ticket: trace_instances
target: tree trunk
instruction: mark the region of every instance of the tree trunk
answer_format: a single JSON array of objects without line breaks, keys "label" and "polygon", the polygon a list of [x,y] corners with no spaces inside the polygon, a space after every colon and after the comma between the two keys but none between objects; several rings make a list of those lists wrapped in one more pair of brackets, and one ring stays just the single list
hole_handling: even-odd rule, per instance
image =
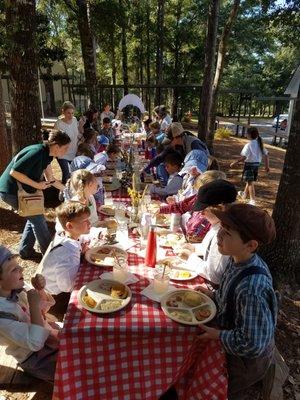
[{"label": "tree trunk", "polygon": [[0,76],[0,173],[1,175],[9,162],[11,158],[11,154],[6,127],[5,109],[4,107],[2,91],[2,87],[1,74]]},{"label": "tree trunk", "polygon": [[198,137],[205,142],[209,126],[209,119],[211,107],[212,97],[212,92],[213,76],[215,61],[215,56],[217,33],[219,9],[220,4],[220,0],[211,0],[209,4],[208,15],[208,19],[206,36],[205,51],[205,60],[204,73],[199,107],[198,130]]},{"label": "tree trunk", "polygon": [[[165,4],[165,0],[158,0],[157,23],[157,39],[156,62],[156,85],[161,85],[163,81],[163,49],[164,41],[163,37],[164,33],[164,19],[165,9],[164,11]],[[161,88],[157,87],[155,95],[155,105],[160,105],[162,101]]]},{"label": "tree trunk", "polygon": [[116,67],[116,59],[115,46],[115,42],[114,33],[112,33],[112,38],[111,57],[112,75],[112,83],[113,87],[112,96],[112,109],[115,110],[116,106],[116,99],[115,92],[117,68]]},{"label": "tree trunk", "polygon": [[213,150],[213,145],[215,125],[218,97],[218,93],[223,73],[225,63],[225,59],[227,50],[228,42],[232,29],[232,27],[237,16],[240,3],[240,0],[234,0],[232,7],[227,20],[223,29],[218,48],[218,53],[215,73],[212,90],[212,100],[208,133],[206,139],[207,144],[209,149]]},{"label": "tree trunk", "polygon": [[35,39],[36,23],[35,12],[35,0],[29,0],[25,1],[19,0],[11,0],[6,2],[6,33],[8,41],[9,49],[7,56],[7,63],[12,85],[11,122],[12,143],[13,153],[17,152],[22,148],[29,144],[35,143],[40,140],[41,118],[38,89],[38,74]]},{"label": "tree trunk", "polygon": [[98,104],[97,93],[97,86],[96,63],[95,40],[92,32],[87,1],[85,0],[77,0],[77,23],[80,36],[83,62],[84,62],[85,77],[88,94],[91,104],[96,105]]},{"label": "tree trunk", "polygon": [[45,110],[47,114],[53,116],[57,115],[55,104],[55,99],[53,81],[52,73],[52,69],[51,67],[47,67],[47,74],[43,76],[43,81],[45,88],[47,104],[46,105],[46,110]]},{"label": "tree trunk", "polygon": [[274,219],[277,231],[277,236],[274,242],[269,245],[262,248],[261,253],[266,260],[277,284],[284,282],[296,282],[300,283],[299,267],[300,263],[300,170],[300,87],[298,93],[298,97],[295,103],[286,155],[275,204],[273,214]]},{"label": "tree trunk", "polygon": [[[151,80],[150,63],[150,55],[151,57],[150,48],[150,5],[148,1],[147,6],[147,23],[146,21],[147,28],[146,35],[147,39],[146,64],[146,75],[147,85],[150,85]],[[151,115],[151,92],[149,87],[148,86],[147,93],[147,99],[146,103],[147,105],[147,109],[150,114],[148,115]]]},{"label": "tree trunk", "polygon": [[[175,42],[174,49],[175,47],[174,62],[174,66],[173,81],[179,83],[180,83],[181,79],[180,78],[180,47],[181,49],[180,42],[180,34],[179,30],[180,30],[179,24],[182,17],[182,4],[183,3],[179,2],[175,10],[176,14],[176,25]],[[178,109],[179,95],[179,91],[178,87],[173,88],[172,109],[172,117],[173,121],[178,121]]]}]

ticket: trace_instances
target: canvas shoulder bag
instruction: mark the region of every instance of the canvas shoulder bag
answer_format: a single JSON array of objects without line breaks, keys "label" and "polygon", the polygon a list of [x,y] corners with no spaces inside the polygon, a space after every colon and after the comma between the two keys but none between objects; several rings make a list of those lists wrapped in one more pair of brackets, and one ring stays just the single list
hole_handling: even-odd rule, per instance
[{"label": "canvas shoulder bag", "polygon": [[29,193],[24,190],[21,184],[17,180],[18,190],[18,214],[23,217],[33,216],[38,215],[43,215],[45,211],[44,206],[44,196],[42,191],[38,190],[33,193]]}]

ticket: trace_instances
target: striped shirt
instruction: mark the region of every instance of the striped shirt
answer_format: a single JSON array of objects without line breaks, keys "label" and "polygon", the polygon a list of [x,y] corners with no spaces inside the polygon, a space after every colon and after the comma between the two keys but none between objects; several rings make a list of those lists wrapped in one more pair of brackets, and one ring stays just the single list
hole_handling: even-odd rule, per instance
[{"label": "striped shirt", "polygon": [[[272,285],[272,278],[267,266],[263,260],[255,253],[247,262],[241,263],[235,263],[231,258],[224,273],[219,289],[215,292],[215,299],[218,309],[218,325],[222,328],[226,328],[229,330],[221,330],[220,337],[221,342],[226,352],[235,355],[248,358],[255,358],[261,356],[274,339],[274,332],[276,323],[277,309],[277,303],[275,294]],[[228,318],[226,314],[226,302],[228,291],[232,282],[242,270],[252,266],[256,266],[261,267],[267,271],[268,276],[259,274],[248,276],[241,280],[235,290],[234,306],[235,304],[234,329],[227,328]]]}]

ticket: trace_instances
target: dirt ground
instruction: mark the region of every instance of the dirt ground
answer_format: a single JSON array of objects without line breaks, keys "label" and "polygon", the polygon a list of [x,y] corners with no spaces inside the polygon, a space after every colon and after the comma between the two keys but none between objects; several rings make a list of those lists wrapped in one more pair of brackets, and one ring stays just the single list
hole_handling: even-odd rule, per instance
[{"label": "dirt ground", "polygon": [[[283,300],[280,310],[276,334],[276,342],[280,352],[286,360],[290,370],[290,375],[284,389],[284,400],[300,400],[300,331],[299,327],[300,305],[300,288],[287,282],[281,292]],[[256,187],[257,197],[257,205],[266,209],[271,213],[275,200],[285,155],[285,150],[277,147],[266,145],[270,155],[270,172],[267,176],[262,167],[259,174],[259,180]],[[243,190],[243,185],[241,179],[242,165],[233,169],[229,169],[229,163],[238,157],[243,146],[247,140],[235,137],[231,137],[228,139],[219,140],[215,142],[215,154],[219,161],[221,166],[221,170],[226,172],[228,179],[237,185],[238,190]],[[0,233],[1,243],[16,251],[20,240],[20,236],[24,225],[24,220],[7,208],[4,204],[0,202]],[[37,392],[32,392],[14,393],[0,390],[0,400],[4,399],[35,400],[49,400],[51,396],[50,392],[41,385]],[[29,280],[34,273],[37,266],[37,262],[20,260],[24,270],[25,278]],[[255,390],[249,394],[249,399],[254,400],[258,398]]]}]

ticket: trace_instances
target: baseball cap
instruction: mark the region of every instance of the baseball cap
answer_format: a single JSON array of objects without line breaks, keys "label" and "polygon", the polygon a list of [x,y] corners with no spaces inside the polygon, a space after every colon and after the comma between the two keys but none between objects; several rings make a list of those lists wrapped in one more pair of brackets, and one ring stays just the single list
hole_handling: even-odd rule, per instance
[{"label": "baseball cap", "polygon": [[201,186],[198,192],[197,197],[192,211],[201,211],[210,206],[215,206],[215,205],[232,203],[236,200],[237,192],[235,186],[231,183],[223,179],[219,179],[212,182],[205,184]]},{"label": "baseball cap", "polygon": [[228,205],[224,211],[218,210],[214,210],[213,212],[223,224],[240,233],[250,240],[256,240],[261,244],[267,244],[273,241],[276,236],[276,227],[273,218],[268,213],[268,212],[250,204],[244,204],[236,204]]},{"label": "baseball cap", "polygon": [[109,145],[109,139],[104,135],[100,135],[98,136],[97,137],[98,143],[101,145]]},{"label": "baseball cap", "polygon": [[18,254],[14,254],[8,249],[5,246],[1,245],[0,246],[0,267],[8,260],[13,257],[16,257],[17,255]]}]

